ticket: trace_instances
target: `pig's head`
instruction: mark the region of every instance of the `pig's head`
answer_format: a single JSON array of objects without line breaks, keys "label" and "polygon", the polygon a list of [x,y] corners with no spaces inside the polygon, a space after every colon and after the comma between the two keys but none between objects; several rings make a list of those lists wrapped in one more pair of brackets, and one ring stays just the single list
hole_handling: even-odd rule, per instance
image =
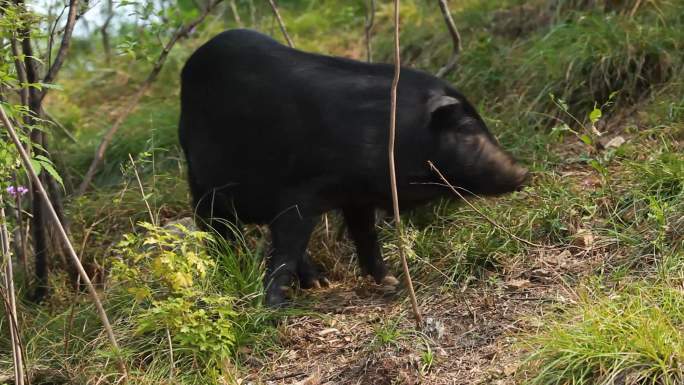
[{"label": "pig's head", "polygon": [[431,118],[430,125],[434,135],[437,135],[437,153],[435,157],[436,165],[451,183],[472,193],[482,195],[497,195],[518,190],[522,188],[528,177],[528,170],[517,163],[512,156],[503,150],[473,106],[463,96],[434,96],[427,102]]}]

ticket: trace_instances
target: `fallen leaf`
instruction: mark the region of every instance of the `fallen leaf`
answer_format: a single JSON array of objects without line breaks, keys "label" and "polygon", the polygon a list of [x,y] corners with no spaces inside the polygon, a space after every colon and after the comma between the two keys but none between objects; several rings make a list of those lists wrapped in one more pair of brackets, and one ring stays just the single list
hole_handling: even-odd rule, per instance
[{"label": "fallen leaf", "polygon": [[518,366],[517,364],[513,363],[514,364],[509,364],[503,367],[503,373],[507,376],[511,376],[517,372]]},{"label": "fallen leaf", "polygon": [[334,333],[336,334],[339,333],[339,330],[335,328],[327,328],[318,332],[318,335],[321,336],[325,336],[329,334]]},{"label": "fallen leaf", "polygon": [[572,256],[569,250],[564,250],[563,252],[556,254],[547,254],[541,257],[539,260],[540,263],[536,265],[542,268],[547,267],[563,267],[568,264]]},{"label": "fallen leaf", "polygon": [[531,286],[531,282],[529,280],[525,279],[514,279],[516,280],[511,280],[506,282],[506,286],[511,289],[515,289],[518,290],[526,288],[530,286]]},{"label": "fallen leaf", "polygon": [[604,146],[607,149],[613,148],[617,148],[619,147],[627,141],[621,136],[616,136],[608,141]]},{"label": "fallen leaf", "polygon": [[593,234],[589,230],[585,229],[579,229],[575,235],[575,238],[573,242],[574,245],[582,247],[591,247],[594,243],[595,239]]},{"label": "fallen leaf", "polygon": [[537,268],[539,269],[535,269],[529,273],[529,279],[532,281],[541,283],[546,284],[552,282],[552,278],[553,274],[550,270],[543,268]]}]

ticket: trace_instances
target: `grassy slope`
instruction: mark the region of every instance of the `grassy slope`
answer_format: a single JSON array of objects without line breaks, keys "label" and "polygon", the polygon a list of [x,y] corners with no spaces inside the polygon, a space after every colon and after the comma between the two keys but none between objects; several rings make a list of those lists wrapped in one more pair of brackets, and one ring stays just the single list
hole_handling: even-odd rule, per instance
[{"label": "grassy slope", "polygon": [[[632,384],[645,380],[665,384],[681,381],[682,340],[681,289],[684,254],[684,160],[681,153],[684,134],[684,84],[682,80],[683,4],[673,0],[647,4],[632,18],[625,14],[584,8],[568,0],[559,8],[519,6],[517,1],[463,1],[453,10],[465,42],[458,73],[450,79],[476,103],[500,140],[535,171],[534,185],[523,192],[499,199],[477,202],[478,207],[516,235],[558,249],[544,250],[516,242],[469,209],[444,201],[411,215],[412,267],[425,310],[450,326],[464,304],[452,303],[454,313],[436,311],[430,298],[460,298],[477,308],[462,311],[484,314],[511,293],[543,297],[539,307],[525,308],[514,318],[541,317],[514,335],[519,344],[504,343],[503,357],[534,353],[516,374],[505,371],[506,381],[542,384],[609,383],[619,377]],[[310,302],[304,295],[302,308],[319,310],[315,317],[293,315],[281,328],[270,321],[277,316],[259,307],[258,260],[266,245],[260,229],[250,228],[244,236],[247,247],[231,253],[205,276],[190,274],[191,283],[180,288],[162,278],[155,251],[142,251],[137,243],[112,251],[124,232],[139,231],[134,222],[148,217],[130,168],[120,171],[130,152],[136,158],[154,214],[162,219],[188,215],[187,194],[176,139],[177,73],[187,53],[222,26],[217,23],[175,51],[162,77],[111,146],[96,192],[69,204],[76,243],[84,245],[93,272],[132,249],[145,257],[135,262],[135,253],[123,259],[138,277],[132,278],[121,271],[106,289],[109,312],[114,316],[126,357],[138,383],[158,383],[170,375],[164,332],[134,333],[146,319],[163,324],[173,332],[177,380],[187,383],[224,380],[234,373],[256,372],[258,381],[275,376],[277,369],[259,370],[258,359],[274,363],[308,339],[296,335],[297,328],[315,333],[339,317],[326,305],[326,295],[339,300],[337,288]],[[59,374],[86,381],[116,370],[87,300],[79,299],[71,314],[72,295],[56,281],[55,298],[46,308],[24,308],[25,341],[31,362],[55,377]],[[50,100],[50,109],[78,138],[76,145],[59,139],[59,157],[70,184],[78,183],[101,131],[144,72],[141,65],[122,57],[112,69],[85,73],[76,64],[64,78],[65,92]],[[363,11],[360,6],[330,0],[301,5],[283,3],[283,13],[297,44],[304,49],[363,58]],[[349,317],[356,321],[375,311],[368,303],[386,307],[386,320],[377,322],[353,350],[371,346],[365,359],[418,354],[422,363],[410,375],[423,376],[428,384],[457,373],[447,359],[433,359],[427,352],[449,345],[414,332],[397,303],[376,302],[371,295],[355,303],[359,310]],[[450,49],[438,10],[420,2],[404,1],[403,55],[407,64],[433,71],[446,61]],[[347,288],[359,285],[349,272],[350,245],[336,236],[343,230],[333,215],[330,232],[320,227],[311,243],[313,253]],[[587,113],[604,103],[614,90],[619,92],[596,125],[606,139],[619,136],[627,140],[620,148],[596,149]],[[390,58],[390,4],[380,4],[374,44],[376,58]],[[202,256],[195,242],[178,241],[171,273],[183,272],[189,249]],[[182,331],[176,321],[227,327],[200,335]],[[396,261],[390,224],[381,224],[387,258]],[[71,325],[70,347],[64,349],[64,325]],[[384,375],[400,378],[403,371],[391,366]],[[568,104],[567,112],[548,96],[552,93]],[[171,307],[173,299],[182,298],[183,312]],[[233,337],[227,341],[208,338],[224,332]],[[202,320],[206,311],[224,323]],[[594,145],[584,144],[578,136],[588,134]],[[259,27],[275,33],[267,18]],[[458,350],[466,342],[460,337],[453,343]],[[205,352],[223,344],[228,351]],[[342,381],[365,378],[357,373]],[[564,293],[546,296],[554,288]],[[147,296],[129,288],[152,292]]]}]

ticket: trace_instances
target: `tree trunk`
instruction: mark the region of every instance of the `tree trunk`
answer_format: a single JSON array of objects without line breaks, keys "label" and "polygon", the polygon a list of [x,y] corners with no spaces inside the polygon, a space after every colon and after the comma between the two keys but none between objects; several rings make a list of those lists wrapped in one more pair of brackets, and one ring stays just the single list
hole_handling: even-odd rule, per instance
[{"label": "tree trunk", "polygon": [[100,29],[102,39],[102,43],[105,56],[105,62],[107,66],[111,66],[111,47],[109,33],[108,28],[114,15],[113,10],[113,0],[107,0],[107,17],[104,23]]}]

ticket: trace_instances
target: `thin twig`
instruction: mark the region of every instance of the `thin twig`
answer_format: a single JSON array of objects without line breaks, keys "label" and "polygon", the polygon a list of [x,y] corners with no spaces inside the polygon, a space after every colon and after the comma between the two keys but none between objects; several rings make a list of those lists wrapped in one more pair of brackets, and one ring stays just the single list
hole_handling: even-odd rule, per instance
[{"label": "thin twig", "polygon": [[244,26],[242,22],[236,5],[235,0],[230,0],[229,4],[234,18],[237,24],[240,28],[243,28]]},{"label": "thin twig", "polygon": [[152,70],[133,96],[123,108],[112,125],[103,136],[97,148],[93,159],[78,189],[75,194],[77,196],[83,195],[90,186],[95,175],[100,165],[104,158],[105,152],[114,137],[114,136],[124,122],[133,111],[141,99],[156,79],[162,68],[169,54],[177,41],[186,36],[199,24],[206,18],[209,14],[222,0],[213,0],[203,11],[198,17],[189,23],[178,28],[174,34],[164,47],[157,59]]},{"label": "thin twig", "polygon": [[172,341],[169,329],[167,328],[166,327],[166,331],[167,341],[169,346],[169,350],[170,368],[169,377],[170,383],[174,383],[175,369],[175,363],[173,349]]},{"label": "thin twig", "polygon": [[[23,355],[21,359],[22,361],[23,373],[30,373],[26,364],[26,358],[25,353],[21,339],[20,334],[16,337],[21,351]],[[8,298],[8,294],[2,286],[0,286],[0,296],[6,309],[10,309],[11,305]],[[8,321],[11,325],[10,327],[14,329],[19,330],[18,324],[16,322],[10,311],[7,311]],[[30,381],[29,376],[25,376],[25,384],[30,385]],[[15,380],[17,377],[17,371],[15,366]]]},{"label": "thin twig", "polygon": [[144,192],[144,188],[138,173],[136,164],[135,163],[130,153],[128,155],[131,162],[136,179],[141,193],[142,198],[147,208],[148,213],[150,217],[150,220],[153,225],[157,225],[156,224],[155,218]]},{"label": "thin twig", "polygon": [[452,55],[446,65],[439,70],[436,74],[437,77],[442,77],[453,71],[456,67],[459,56],[462,49],[461,36],[456,26],[450,11],[446,2],[446,0],[439,0],[439,6],[452,39],[453,49]]},{"label": "thin twig", "polygon": [[14,276],[11,256],[10,251],[9,234],[7,229],[2,196],[0,196],[0,240],[5,268],[5,286],[8,292],[9,305],[6,310],[9,318],[10,333],[11,337],[15,376],[15,385],[24,385],[24,371],[22,355],[23,350],[19,339],[20,331],[17,317],[16,302],[16,297],[14,287]]},{"label": "thin twig", "polygon": [[365,39],[367,55],[367,62],[372,63],[372,30],[374,26],[375,16],[375,0],[368,0],[368,8],[366,16],[365,33]]},{"label": "thin twig", "polygon": [[634,17],[640,6],[642,2],[642,0],[637,0],[635,4],[630,13],[629,17],[632,18]]},{"label": "thin twig", "polygon": [[293,48],[295,48],[295,45],[293,41],[290,37],[288,33],[285,25],[283,20],[282,19],[279,11],[277,6],[275,2],[275,0],[268,0],[276,18],[282,33],[287,41],[288,45]]},{"label": "thin twig", "polygon": [[396,121],[397,109],[397,94],[401,68],[400,53],[400,20],[399,16],[400,0],[394,0],[394,52],[395,56],[394,71],[394,76],[391,88],[391,106],[389,134],[389,160],[390,178],[392,197],[394,216],[396,227],[398,247],[400,257],[415,319],[417,328],[422,328],[422,318],[419,310],[405,253],[404,234],[403,226],[401,221],[396,177],[395,154]]},{"label": "thin twig", "polygon": [[[47,56],[46,62],[48,67],[50,67],[52,62],[52,53],[53,49],[54,39],[56,35],[55,33],[59,22],[67,9],[70,7],[66,3],[59,14],[55,19],[50,30],[46,52]],[[52,14],[50,11],[50,15]]]},{"label": "thin twig", "polygon": [[428,165],[430,166],[431,170],[435,172],[446,185],[447,186],[472,209],[491,224],[495,227],[502,231],[514,239],[520,242],[528,245],[534,247],[548,249],[549,247],[544,245],[538,244],[525,239],[519,237],[495,221],[485,214],[466,199],[444,176],[436,167],[431,161],[427,161]]},{"label": "thin twig", "polygon": [[68,129],[53,116],[43,107],[41,113],[49,122],[53,124],[63,132],[71,142],[76,143],[78,143],[78,141]]},{"label": "thin twig", "polygon": [[[77,269],[82,281],[84,281],[91,296],[105,330],[112,345],[116,352],[120,351],[116,338],[106,313],[97,293],[81,263],[64,229],[44,187],[34,168],[28,155],[24,149],[18,136],[5,112],[3,107],[0,104],[0,119],[5,126],[8,133],[19,153],[24,167],[32,180],[37,191],[43,201],[49,216],[57,228],[58,234],[61,238],[73,262]],[[123,359],[119,358],[120,368],[125,378],[127,378],[127,373]]]},{"label": "thin twig", "polygon": [[16,172],[13,172],[13,182],[17,193],[15,197],[15,207],[14,213],[16,222],[18,238],[14,241],[18,243],[19,257],[25,277],[29,277],[27,256],[28,252],[27,239],[27,235],[28,231],[24,233],[23,217],[22,212],[22,200],[21,195],[23,194],[18,193],[19,188],[19,184]]}]

